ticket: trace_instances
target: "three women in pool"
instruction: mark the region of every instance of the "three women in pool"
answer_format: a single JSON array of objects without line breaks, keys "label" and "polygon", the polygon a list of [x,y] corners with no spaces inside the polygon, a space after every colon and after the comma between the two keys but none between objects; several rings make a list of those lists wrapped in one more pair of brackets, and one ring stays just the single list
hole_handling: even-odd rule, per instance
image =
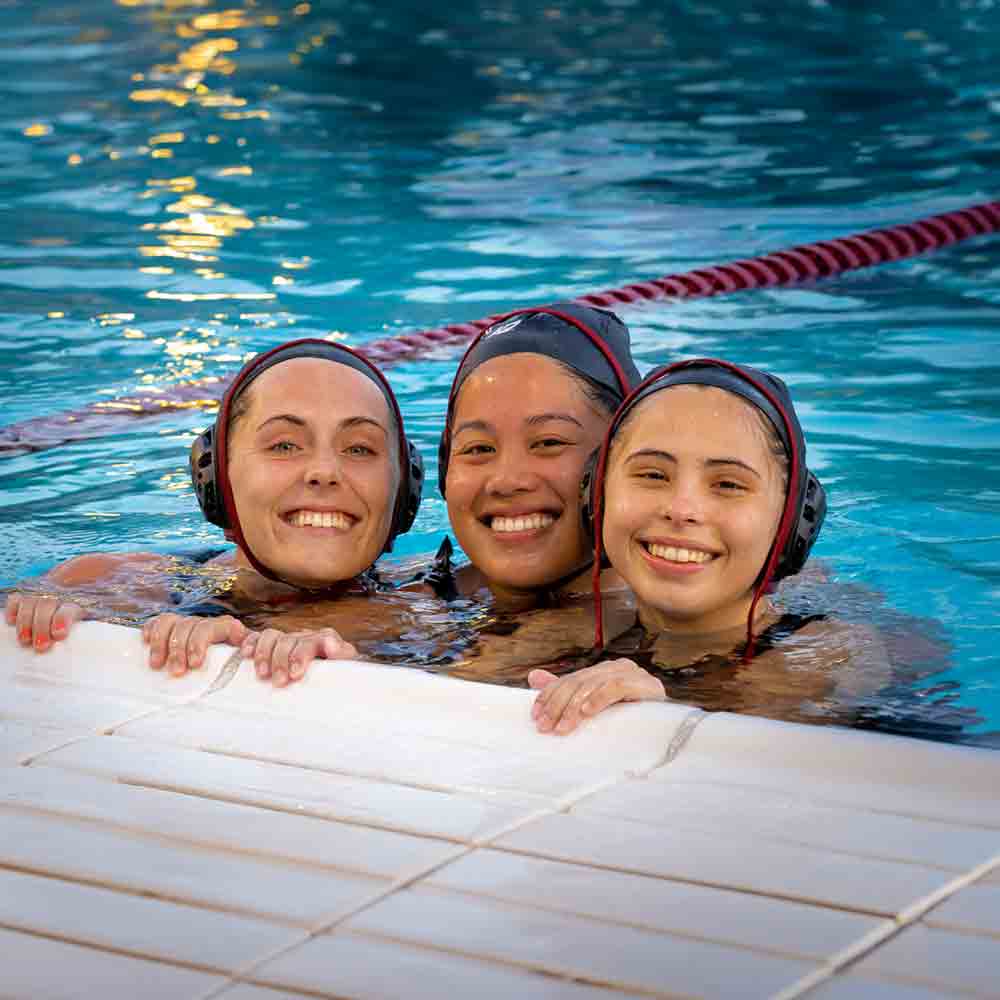
[{"label": "three women in pool", "polygon": [[[279,608],[301,599],[336,598],[323,603],[328,610],[372,594],[378,587],[371,566],[412,523],[420,501],[423,471],[419,455],[407,439],[397,401],[380,370],[350,349],[325,340],[296,340],[255,356],[242,368],[224,396],[213,427],[196,439],[191,452],[192,479],[204,517],[224,529],[237,548],[211,558],[208,565],[217,571],[225,604],[234,609],[260,606]],[[83,555],[53,569],[44,581],[69,596],[65,599],[14,592],[7,600],[6,621],[17,629],[20,641],[42,651],[64,636],[85,611],[70,596],[85,590],[118,591],[154,610],[169,606],[169,589],[177,571],[177,559],[149,553]],[[201,663],[210,642],[241,643],[247,630],[236,618],[161,614],[143,626],[152,666],[178,673]],[[350,657],[356,650],[330,628],[310,635],[308,652]]]},{"label": "three women in pool", "polygon": [[[599,582],[595,588],[596,645],[605,661],[560,677],[546,669],[531,672],[528,683],[540,691],[531,711],[539,730],[565,733],[617,701],[679,699],[704,705],[793,717],[796,705],[832,696],[834,689],[883,682],[886,663],[881,643],[870,630],[843,626],[821,615],[803,617],[780,613],[767,596],[777,581],[801,570],[822,524],[826,507],[824,489],[806,466],[805,440],[786,385],[775,376],[718,360],[702,359],[666,366],[649,375],[617,412],[594,463],[587,505],[594,532],[595,560],[604,555],[636,596],[637,624],[603,648]],[[716,705],[699,696],[712,691]],[[708,676],[705,692],[698,686]]]}]

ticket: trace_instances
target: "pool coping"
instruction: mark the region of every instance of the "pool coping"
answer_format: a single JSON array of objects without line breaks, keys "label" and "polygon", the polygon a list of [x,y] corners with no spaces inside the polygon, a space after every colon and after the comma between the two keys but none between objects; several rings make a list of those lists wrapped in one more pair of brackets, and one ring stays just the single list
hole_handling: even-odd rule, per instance
[{"label": "pool coping", "polygon": [[[991,750],[698,710],[678,703],[619,706],[566,737],[538,734],[529,720],[532,692],[458,680],[409,669],[350,662],[318,663],[303,683],[281,691],[267,686],[228,647],[212,647],[205,668],[178,680],[148,669],[136,630],[83,622],[57,650],[40,656],[18,647],[9,628],[0,639],[0,871],[11,903],[0,903],[0,934],[16,945],[11,980],[35,991],[51,976],[123,997],[138,974],[166,996],[225,997],[428,995],[460,982],[488,995],[595,996],[997,996],[988,967],[1000,965],[1000,755]],[[100,929],[85,914],[108,914]],[[34,913],[30,899],[52,901]]]}]

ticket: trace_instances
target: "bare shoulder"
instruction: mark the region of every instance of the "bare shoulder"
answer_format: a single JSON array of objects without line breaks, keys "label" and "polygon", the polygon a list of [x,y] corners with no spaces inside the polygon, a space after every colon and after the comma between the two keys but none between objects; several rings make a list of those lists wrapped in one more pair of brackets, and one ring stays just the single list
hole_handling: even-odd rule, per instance
[{"label": "bare shoulder", "polygon": [[57,566],[45,575],[46,579],[61,586],[75,586],[128,575],[132,570],[143,574],[160,569],[167,573],[172,565],[170,557],[148,552],[135,553],[92,553],[75,557]]},{"label": "bare shoulder", "polygon": [[891,680],[891,665],[886,645],[878,630],[866,624],[849,622],[829,615],[809,622],[783,641],[777,649],[769,651],[767,656],[779,654],[790,668],[805,669],[826,673],[833,683],[836,695],[851,698],[874,692]]}]

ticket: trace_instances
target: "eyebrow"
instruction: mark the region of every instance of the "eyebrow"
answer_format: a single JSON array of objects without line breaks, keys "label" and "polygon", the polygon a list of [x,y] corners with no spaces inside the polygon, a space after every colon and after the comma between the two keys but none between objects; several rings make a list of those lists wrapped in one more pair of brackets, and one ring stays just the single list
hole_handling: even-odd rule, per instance
[{"label": "eyebrow", "polygon": [[563,412],[548,412],[535,415],[528,418],[526,422],[529,426],[533,426],[552,421],[559,421],[568,422],[582,429],[582,423],[570,414]]},{"label": "eyebrow", "polygon": [[[534,415],[526,419],[525,423],[529,426],[534,426],[553,421],[567,422],[582,429],[582,423],[570,414],[562,412],[547,412]],[[457,425],[452,432],[454,437],[466,430],[475,430],[495,433],[495,426],[486,420],[470,420]]]},{"label": "eyebrow", "polygon": [[[750,465],[739,459],[731,457],[719,457],[704,460],[704,466],[710,468],[724,466],[735,466],[747,470],[759,479],[763,479],[760,473]],[[639,458],[657,458],[677,463],[677,458],[672,454],[663,450],[647,448],[648,449],[640,449],[629,454],[625,460],[629,461]]]},{"label": "eyebrow", "polygon": [[[359,415],[346,418],[339,424],[338,431],[351,428],[360,425],[371,425],[381,430],[384,434],[388,433],[383,425],[373,418]],[[308,426],[305,420],[293,414],[279,414],[269,418],[260,424],[257,429],[258,433],[271,424],[277,422],[286,422],[304,428]]]}]

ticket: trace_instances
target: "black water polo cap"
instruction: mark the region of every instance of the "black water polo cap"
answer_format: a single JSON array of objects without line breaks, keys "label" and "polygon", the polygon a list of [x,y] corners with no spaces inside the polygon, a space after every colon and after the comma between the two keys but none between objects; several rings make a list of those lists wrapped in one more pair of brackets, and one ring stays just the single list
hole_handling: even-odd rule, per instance
[{"label": "black water polo cap", "polygon": [[552,305],[522,309],[503,316],[479,334],[467,350],[459,366],[451,388],[445,425],[439,447],[439,488],[443,497],[450,453],[451,429],[455,400],[464,382],[477,367],[492,358],[521,353],[534,353],[556,360],[605,389],[619,404],[642,379],[632,356],[629,330],[617,315],[609,311],[575,302],[559,302]]}]

